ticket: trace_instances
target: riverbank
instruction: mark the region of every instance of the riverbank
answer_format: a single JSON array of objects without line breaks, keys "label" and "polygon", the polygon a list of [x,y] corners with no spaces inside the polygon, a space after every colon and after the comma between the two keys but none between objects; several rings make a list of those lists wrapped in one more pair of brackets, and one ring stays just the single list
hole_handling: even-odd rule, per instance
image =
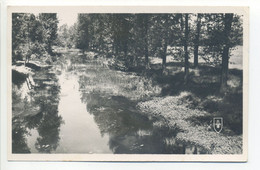
[{"label": "riverbank", "polygon": [[167,120],[168,127],[174,128],[178,127],[181,132],[178,133],[176,137],[177,140],[182,142],[189,143],[205,148],[209,153],[216,154],[242,154],[242,135],[229,135],[228,133],[231,129],[227,129],[224,124],[223,131],[224,132],[218,133],[215,132],[212,126],[212,122],[208,121],[204,125],[202,121],[196,124],[193,120],[197,118],[203,119],[207,119],[209,117],[213,117],[213,115],[205,111],[200,110],[196,109],[190,109],[188,101],[186,102],[187,97],[192,94],[188,92],[181,92],[179,96],[157,97],[148,101],[139,103],[138,106],[145,114],[156,116],[161,116]]},{"label": "riverbank", "polygon": [[[190,81],[188,85],[184,85],[182,63],[174,63],[176,62],[167,63],[167,74],[162,74],[160,68],[159,64],[151,64],[151,69],[145,72],[139,72],[139,70],[125,71],[119,69],[116,74],[112,70],[116,68],[107,65],[112,62],[104,58],[98,58],[98,61],[106,65],[107,72],[100,72],[97,77],[99,77],[99,83],[94,85],[100,90],[109,87],[115,91],[114,95],[123,96],[131,100],[139,102],[136,107],[140,109],[143,114],[165,120],[156,125],[166,127],[175,129],[178,128],[180,132],[169,142],[172,139],[167,139],[169,143],[175,143],[177,138],[177,143],[185,143],[190,144],[204,148],[208,153],[217,154],[241,154],[242,152],[242,101],[242,71],[234,69],[230,71],[228,83],[229,87],[229,92],[223,96],[218,91],[220,77],[219,72],[220,68],[216,68],[203,64],[197,69],[191,69],[190,76]],[[212,121],[214,117],[223,117],[224,121],[224,126],[221,133],[216,133],[213,128]],[[99,73],[96,70],[94,74]],[[88,81],[92,80],[88,77]],[[97,82],[95,79],[93,82]]]},{"label": "riverbank", "polygon": [[[241,154],[243,151],[243,139],[242,124],[243,120],[242,107],[243,96],[242,85],[242,79],[241,61],[235,60],[242,54],[235,51],[233,56],[231,57],[232,65],[231,69],[229,70],[228,91],[225,95],[219,92],[220,82],[219,84],[220,78],[221,67],[213,67],[205,63],[200,63],[198,68],[191,67],[190,70],[189,83],[185,84],[183,80],[184,74],[183,63],[174,61],[168,62],[166,66],[166,72],[162,73],[161,65],[160,62],[152,62],[157,60],[152,59],[150,65],[151,66],[150,70],[143,71],[144,67],[131,68],[131,73],[137,73],[138,76],[145,77],[152,82],[161,88],[161,93],[154,96],[158,96],[151,99],[152,98],[147,98],[139,102],[137,106],[143,114],[165,119],[167,121],[161,121],[157,126],[167,126],[173,129],[178,128],[180,131],[175,138],[170,139],[170,143],[175,143],[176,139],[180,143],[192,144],[206,149],[208,153],[217,154]],[[224,121],[223,130],[219,134],[214,131],[212,122],[214,117],[222,117]],[[119,70],[125,70],[120,67]]]},{"label": "riverbank", "polygon": [[46,73],[50,71],[52,67],[52,65],[46,63],[46,60],[42,61],[38,59],[34,59],[24,64],[24,61],[17,61],[11,65],[12,73],[12,114],[13,118],[18,118],[20,117],[22,119],[27,116],[30,116],[38,114],[40,112],[40,108],[39,104],[35,104],[35,98],[34,98],[37,92],[35,89],[39,89],[41,88],[38,80],[41,79],[46,79],[46,75],[43,74]]}]

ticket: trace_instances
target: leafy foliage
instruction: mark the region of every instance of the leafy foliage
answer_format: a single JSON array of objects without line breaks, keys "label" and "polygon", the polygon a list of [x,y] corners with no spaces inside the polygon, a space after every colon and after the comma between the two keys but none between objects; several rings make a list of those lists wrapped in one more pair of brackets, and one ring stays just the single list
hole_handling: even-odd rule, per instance
[{"label": "leafy foliage", "polygon": [[52,48],[56,40],[57,36],[58,23],[57,14],[51,13],[42,13],[37,16],[33,14],[23,13],[13,13],[12,16],[12,61],[14,62],[18,60],[29,60],[33,54],[39,58],[43,56],[43,54],[48,54],[53,55]]}]

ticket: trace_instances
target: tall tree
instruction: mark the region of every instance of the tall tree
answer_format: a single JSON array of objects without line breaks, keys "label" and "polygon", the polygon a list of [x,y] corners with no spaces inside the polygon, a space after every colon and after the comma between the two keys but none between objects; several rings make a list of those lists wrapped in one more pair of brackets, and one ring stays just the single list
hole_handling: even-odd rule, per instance
[{"label": "tall tree", "polygon": [[45,39],[47,46],[47,50],[49,54],[53,55],[52,46],[56,40],[57,39],[58,25],[58,21],[57,14],[55,13],[43,13],[39,14],[39,19],[41,23],[42,23],[45,30]]},{"label": "tall tree", "polygon": [[84,52],[88,50],[89,48],[90,37],[89,36],[89,19],[88,14],[78,14],[78,24],[77,24],[78,26],[77,31],[78,29],[77,43],[76,47],[80,49]]},{"label": "tall tree", "polygon": [[198,55],[199,45],[199,41],[201,26],[201,14],[198,14],[197,17],[197,22],[196,33],[194,43],[194,66],[195,68],[198,67]]},{"label": "tall tree", "polygon": [[140,61],[141,57],[144,57],[144,63],[147,70],[149,67],[149,57],[148,59],[149,53],[149,42],[148,44],[149,38],[149,18],[149,14],[136,14],[132,16],[131,25],[130,38],[129,45],[132,46],[128,48],[132,49],[132,64],[133,66],[137,66],[138,65],[138,61]]},{"label": "tall tree", "polygon": [[186,85],[188,83],[189,69],[189,61],[188,48],[188,44],[189,28],[188,22],[189,16],[189,14],[185,14],[185,33],[184,44],[185,60],[185,70],[184,81]]},{"label": "tall tree", "polygon": [[122,19],[121,24],[122,24],[121,27],[122,27],[121,34],[122,34],[120,38],[121,44],[120,44],[124,53],[124,57],[126,58],[127,57],[128,49],[128,40],[130,35],[129,34],[129,29],[130,31],[129,27],[130,27],[128,20],[129,20],[129,14],[125,14],[121,16],[121,21]]},{"label": "tall tree", "polygon": [[148,26],[149,18],[148,14],[142,14],[143,19],[144,31],[144,36],[143,34],[144,38],[144,47],[145,63],[146,69],[149,69],[150,68],[149,63],[149,58],[148,43]]},{"label": "tall tree", "polygon": [[[19,51],[19,45],[23,43],[24,43],[25,39],[24,38],[24,34],[22,33],[22,29],[21,25],[23,24],[23,14],[17,13],[13,13],[12,16],[12,62],[14,62],[19,59],[19,53],[21,53],[21,51]],[[20,59],[22,59],[21,57],[20,55]]]},{"label": "tall tree", "polygon": [[229,59],[230,41],[230,35],[232,22],[233,18],[233,14],[228,14],[230,13],[226,14],[225,15],[223,19],[224,21],[224,29],[222,39],[223,37],[224,43],[224,47],[222,55],[222,66],[221,77],[221,81],[220,92],[222,93],[226,92],[227,88],[228,70]]},{"label": "tall tree", "polygon": [[67,48],[69,44],[69,35],[70,37],[68,30],[69,29],[67,24],[63,24],[58,30],[58,41],[59,45]]},{"label": "tall tree", "polygon": [[163,43],[162,48],[163,48],[162,51],[162,70],[164,74],[166,67],[167,48],[168,46],[169,30],[168,31],[169,27],[169,20],[168,22],[169,15],[167,14],[165,14],[162,19],[163,19],[164,24],[163,25],[163,36],[162,43],[163,41],[162,45]]}]

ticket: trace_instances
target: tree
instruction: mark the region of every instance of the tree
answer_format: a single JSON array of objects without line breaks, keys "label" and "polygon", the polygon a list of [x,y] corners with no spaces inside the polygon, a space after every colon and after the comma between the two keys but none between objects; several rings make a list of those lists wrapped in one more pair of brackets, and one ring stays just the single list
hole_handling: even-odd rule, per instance
[{"label": "tree", "polygon": [[130,14],[113,14],[112,17],[112,32],[113,46],[115,53],[116,57],[120,57],[122,55],[119,53],[123,52],[124,54],[124,59],[126,59],[128,51],[128,46],[130,34],[130,24],[129,22],[130,18]]},{"label": "tree", "polygon": [[57,42],[59,46],[70,48],[75,47],[77,36],[77,25],[76,23],[69,27],[67,24],[65,24],[59,27],[58,31],[58,35]]},{"label": "tree", "polygon": [[133,54],[133,65],[136,66],[137,66],[138,55],[139,56],[141,56],[138,58],[144,57],[144,60],[145,68],[148,69],[150,68],[149,61],[149,33],[150,15],[148,14],[135,14],[133,17],[131,24],[135,26],[131,28],[133,30],[129,33],[132,38]]},{"label": "tree", "polygon": [[189,61],[188,48],[188,44],[189,28],[188,22],[189,16],[189,14],[185,14],[185,33],[184,44],[185,60],[185,72],[184,81],[186,85],[188,83],[189,69]]},{"label": "tree", "polygon": [[28,20],[28,15],[23,13],[13,13],[12,16],[12,61],[14,62],[17,60],[23,60],[24,55],[24,51],[22,46],[26,43],[28,33],[27,32],[27,23],[24,21]]},{"label": "tree", "polygon": [[51,13],[44,13],[37,15],[26,13],[13,13],[12,16],[12,60],[14,64],[18,60],[24,60],[25,64],[29,62],[32,55],[37,57],[41,57],[45,54],[49,53],[49,54],[53,55],[52,49],[52,45],[55,43],[57,36],[58,21],[56,15]]},{"label": "tree", "polygon": [[55,13],[40,13],[39,15],[39,19],[42,24],[44,28],[45,42],[47,45],[47,50],[50,55],[53,55],[52,46],[56,40],[57,39],[58,23],[57,14]]},{"label": "tree", "polygon": [[231,27],[233,18],[233,14],[225,14],[224,19],[223,17],[224,23],[224,29],[222,39],[223,37],[224,43],[224,47],[222,55],[222,66],[221,77],[221,81],[220,92],[222,93],[226,92],[227,88],[228,70],[229,59],[230,41],[230,37]]},{"label": "tree", "polygon": [[166,68],[166,64],[168,52],[168,47],[174,45],[178,46],[181,43],[177,42],[183,37],[179,34],[182,33],[177,25],[182,22],[179,21],[181,15],[171,14],[155,14],[157,15],[152,15],[150,16],[151,20],[149,37],[150,43],[149,41],[150,50],[150,54],[154,56],[158,57],[162,59],[162,72],[164,73]]},{"label": "tree", "polygon": [[195,68],[198,67],[198,55],[199,45],[199,41],[201,26],[201,14],[198,14],[197,17],[197,22],[196,33],[194,43],[194,66]]},{"label": "tree", "polygon": [[77,26],[78,28],[77,23],[76,23],[74,24],[70,27],[69,28],[68,32],[69,34],[69,47],[71,48],[72,47],[76,47],[77,37]]},{"label": "tree", "polygon": [[142,14],[143,19],[144,31],[144,36],[143,34],[144,38],[144,49],[145,63],[146,69],[149,69],[150,67],[149,62],[149,58],[148,43],[148,28],[149,16],[146,14]]},{"label": "tree", "polygon": [[58,41],[59,45],[67,48],[68,47],[70,42],[70,38],[69,29],[67,24],[65,24],[61,26],[58,30]]},{"label": "tree", "polygon": [[83,50],[83,52],[87,51],[89,48],[89,40],[90,42],[89,35],[89,18],[87,14],[78,14],[78,28],[77,45],[76,45],[79,49]]},{"label": "tree", "polygon": [[167,53],[168,41],[169,33],[167,32],[169,32],[168,28],[169,30],[169,25],[168,21],[169,23],[168,19],[169,21],[168,17],[169,18],[168,14],[165,14],[162,19],[163,19],[164,24],[163,25],[163,34],[162,45],[163,43],[162,47],[163,45],[162,54],[162,71],[164,74],[166,67],[166,61]]}]

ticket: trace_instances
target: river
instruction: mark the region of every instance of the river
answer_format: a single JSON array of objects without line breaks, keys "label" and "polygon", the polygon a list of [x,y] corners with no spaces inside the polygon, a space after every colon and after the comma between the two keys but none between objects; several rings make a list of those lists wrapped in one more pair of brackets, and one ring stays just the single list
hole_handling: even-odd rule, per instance
[{"label": "river", "polygon": [[[136,75],[113,70],[107,67],[98,59],[91,57],[87,59],[76,51],[73,51],[63,54],[52,68],[37,70],[33,76],[36,87],[25,94],[24,93],[26,86],[24,81],[17,85],[13,85],[13,111],[12,134],[12,147],[13,153],[112,153],[117,154],[122,153],[133,154],[179,154],[206,153],[199,147],[182,143],[175,140],[178,129],[172,129],[166,126],[161,126],[159,121],[168,121],[161,118],[148,116],[135,107],[138,101],[134,99],[133,94],[127,93],[126,86],[129,82],[128,78],[137,79]],[[119,75],[116,79],[111,75]]]}]

